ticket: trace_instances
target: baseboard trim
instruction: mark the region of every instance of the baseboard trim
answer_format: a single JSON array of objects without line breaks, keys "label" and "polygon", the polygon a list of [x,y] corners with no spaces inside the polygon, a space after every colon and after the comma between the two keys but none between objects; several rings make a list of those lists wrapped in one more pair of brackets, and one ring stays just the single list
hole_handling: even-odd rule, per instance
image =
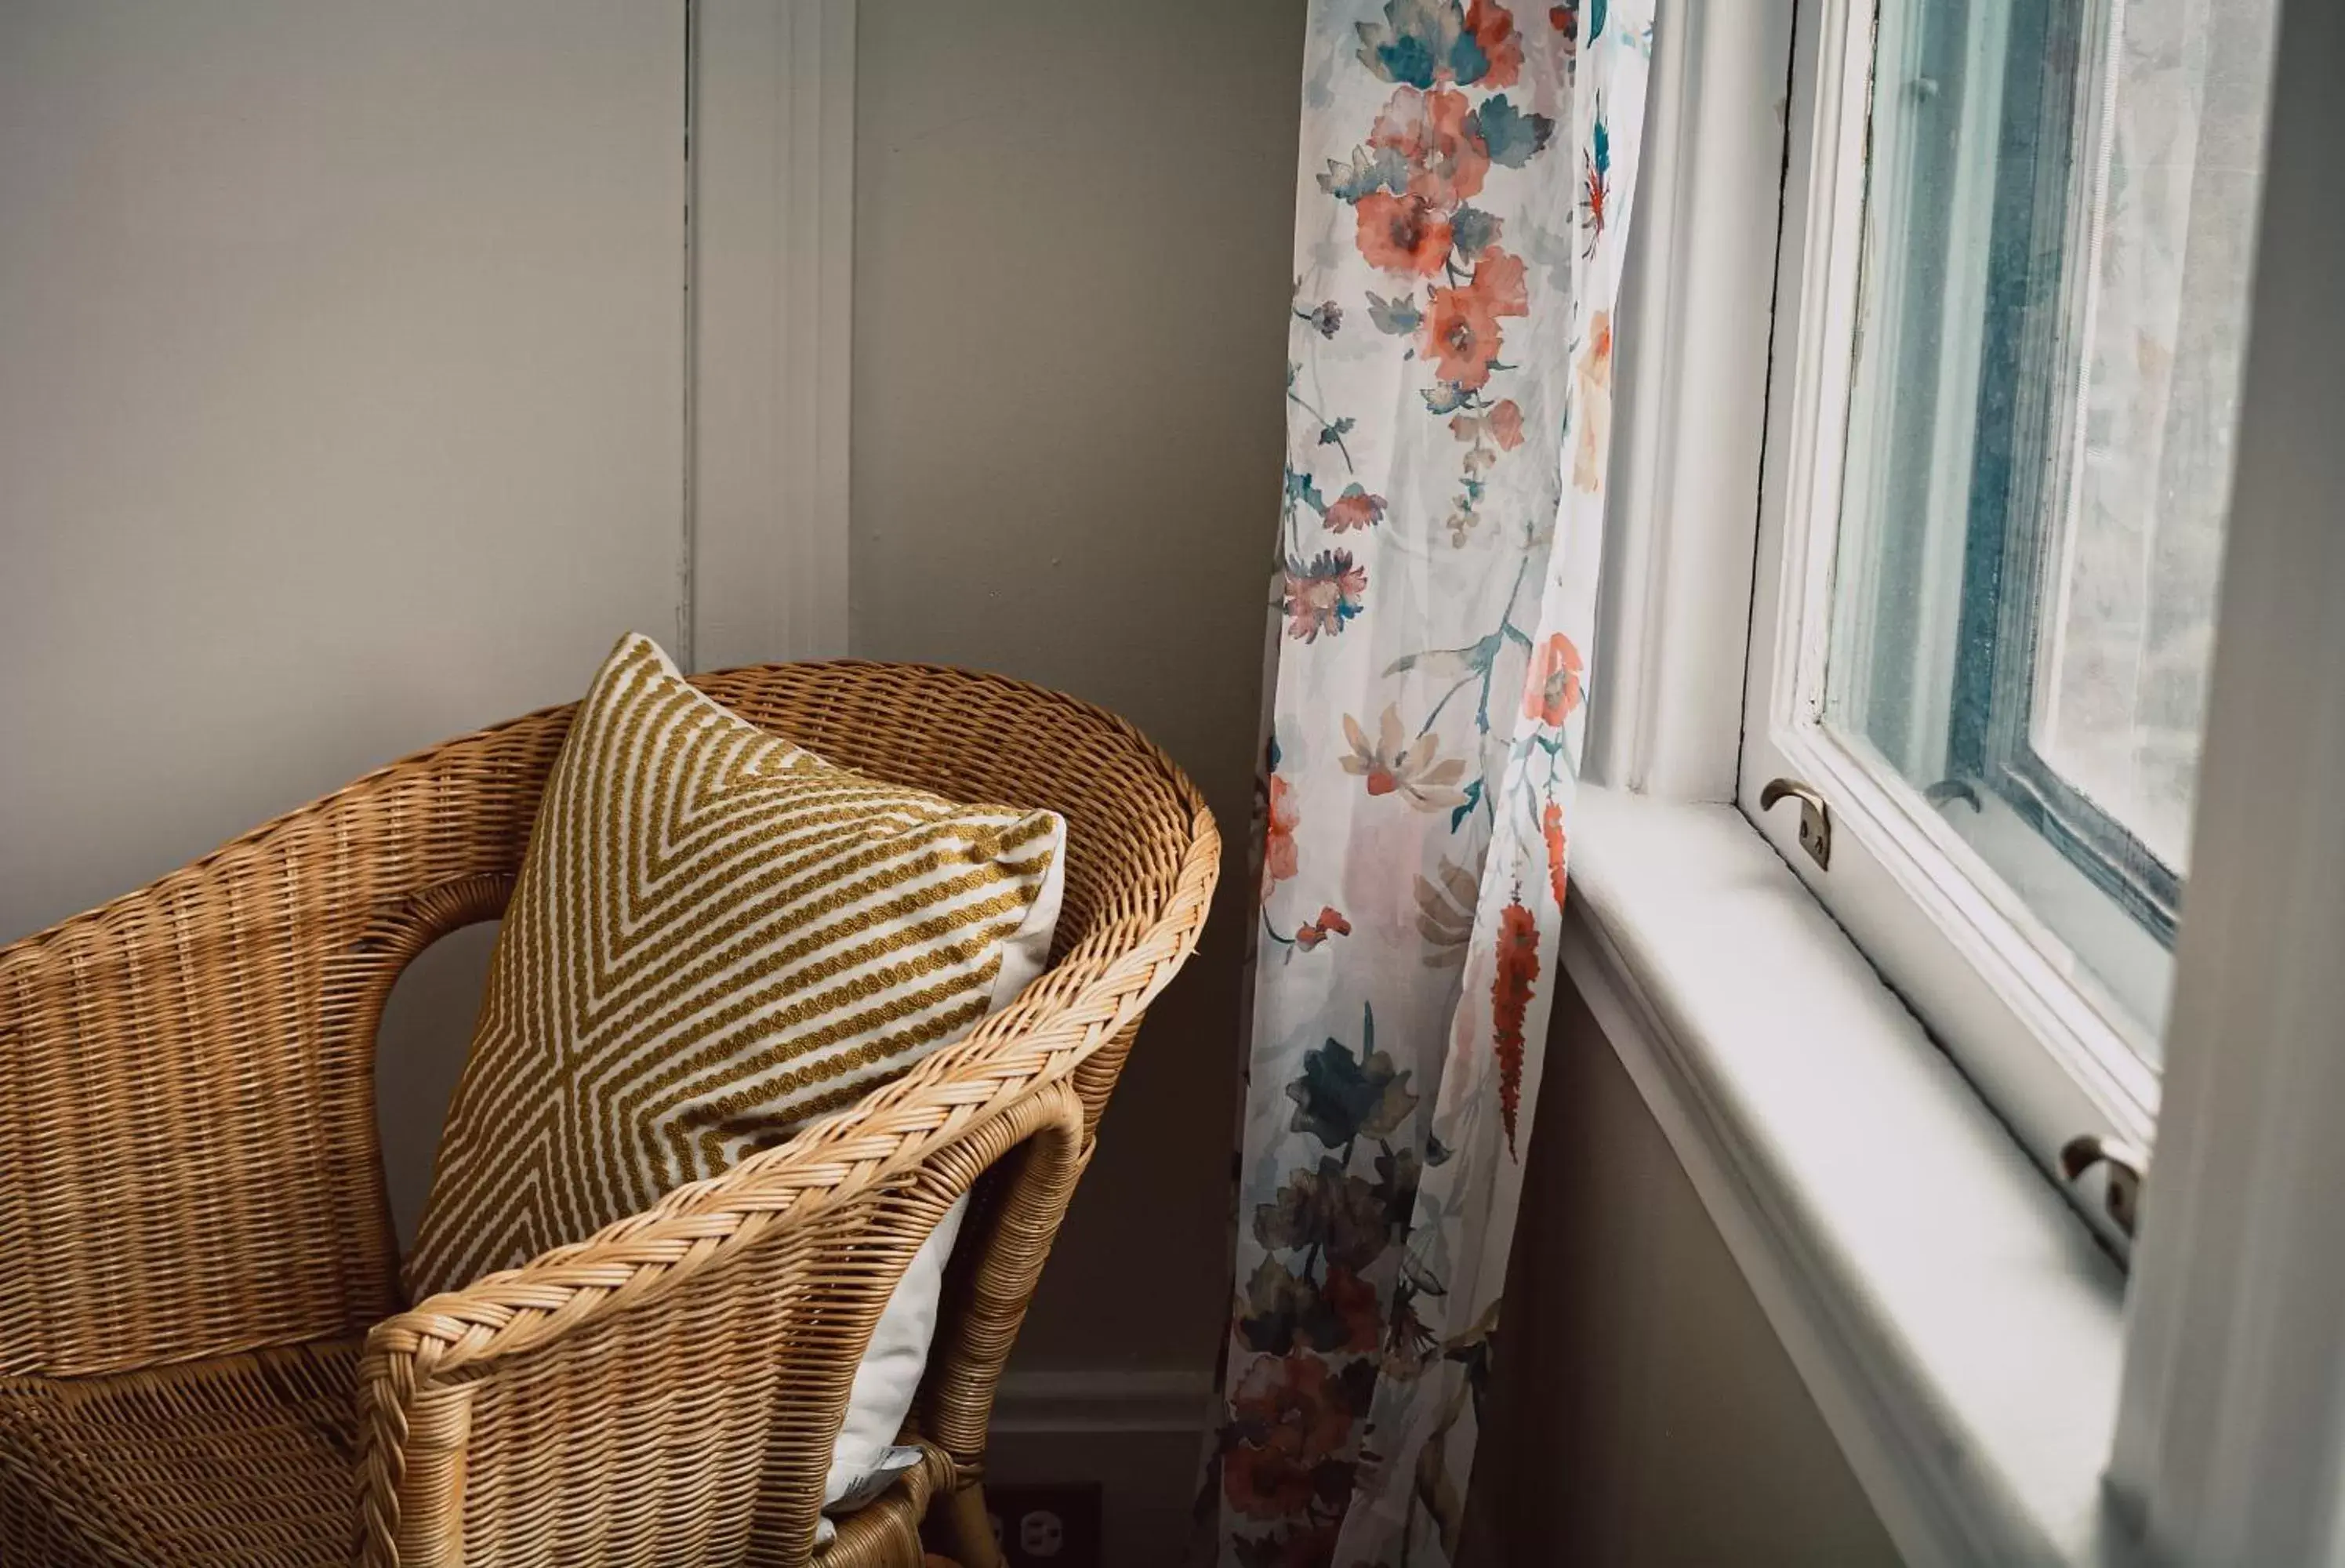
[{"label": "baseboard trim", "polygon": [[1071,1369],[1010,1372],[1003,1377],[997,1392],[990,1430],[1003,1435],[1062,1434],[1204,1433],[1209,1424],[1213,1383],[1211,1375],[1184,1369]]}]

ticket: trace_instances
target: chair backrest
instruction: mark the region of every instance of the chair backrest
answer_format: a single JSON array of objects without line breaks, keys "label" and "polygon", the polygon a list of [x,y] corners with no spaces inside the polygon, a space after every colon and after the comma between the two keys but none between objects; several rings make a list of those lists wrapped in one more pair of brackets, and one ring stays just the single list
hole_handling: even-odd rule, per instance
[{"label": "chair backrest", "polygon": [[386,998],[406,963],[443,932],[500,912],[522,859],[545,777],[566,731],[567,711],[551,711],[450,742],[381,769],[250,832],[147,885],[0,949],[0,1110],[8,1179],[0,1182],[0,1372],[84,1376],[356,1332],[396,1307],[396,1253],[384,1192],[373,1108],[375,1030]]},{"label": "chair backrest", "polygon": [[[730,671],[698,681],[720,703],[838,763],[959,797],[1052,806],[1070,819],[1066,899],[1051,969],[1010,1008],[861,1103],[588,1240],[417,1306],[375,1327],[361,1371],[361,1540],[368,1563],[729,1563],[802,1560],[812,1540],[826,1469],[857,1363],[896,1280],[948,1204],[974,1188],[977,1199],[949,1272],[944,1314],[913,1422],[923,1437],[966,1464],[980,1458],[993,1390],[1142,1009],[1193,949],[1217,869],[1218,842],[1200,800],[1179,770],[1120,719],[1021,682],[945,669],[845,663]],[[442,932],[500,906],[511,868],[462,871],[375,938],[409,956]],[[552,757],[545,737],[513,726],[452,745],[525,740],[511,786],[533,789]],[[519,856],[503,825],[482,833]],[[566,713],[535,719],[555,741]]]}]

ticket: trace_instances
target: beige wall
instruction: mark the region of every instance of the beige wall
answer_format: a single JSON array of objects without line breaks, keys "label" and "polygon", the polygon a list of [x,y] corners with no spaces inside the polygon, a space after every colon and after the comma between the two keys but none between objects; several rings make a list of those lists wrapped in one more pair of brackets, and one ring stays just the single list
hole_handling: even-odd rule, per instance
[{"label": "beige wall", "polygon": [[1861,1567],[1897,1563],[1897,1555],[1685,1174],[1613,1050],[1575,993],[1558,1001],[1497,1355],[1503,1371],[1479,1452],[1468,1558],[1481,1568],[1509,1563]]},{"label": "beige wall", "polygon": [[0,6],[0,941],[128,889],[358,773],[449,733],[571,696],[621,631],[674,626],[681,473],[680,35],[631,0],[436,0],[391,10],[361,1],[23,0]]},{"label": "beige wall", "polygon": [[1303,11],[1300,0],[990,0],[980,12],[962,0],[868,0],[859,10],[853,434],[852,647],[868,657],[947,661],[1006,671],[1071,691],[1126,713],[1191,771],[1233,845],[1205,946],[1142,1035],[1020,1350],[1020,1365],[1204,1365],[1220,1322],[1233,1088],[1244,826],[1249,820],[1269,550],[1282,460],[1284,331]]}]

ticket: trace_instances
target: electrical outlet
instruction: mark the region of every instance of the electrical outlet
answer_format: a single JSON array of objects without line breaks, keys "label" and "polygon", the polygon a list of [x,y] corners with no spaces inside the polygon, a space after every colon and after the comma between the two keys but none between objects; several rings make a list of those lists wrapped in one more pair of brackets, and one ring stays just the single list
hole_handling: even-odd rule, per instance
[{"label": "electrical outlet", "polygon": [[989,1511],[1000,1547],[1010,1568],[1103,1568],[1101,1487],[1097,1482],[1022,1485],[988,1483],[985,1490]]}]

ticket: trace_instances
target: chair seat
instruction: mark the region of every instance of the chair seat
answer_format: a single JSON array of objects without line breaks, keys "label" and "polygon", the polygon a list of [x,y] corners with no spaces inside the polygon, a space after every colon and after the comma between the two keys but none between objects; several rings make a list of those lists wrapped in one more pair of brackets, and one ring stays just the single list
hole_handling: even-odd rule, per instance
[{"label": "chair seat", "polygon": [[[239,1564],[259,1568],[346,1568],[355,1558],[355,1386],[361,1340],[302,1344],[113,1377],[76,1379],[0,1378],[0,1563],[57,1565]],[[827,1568],[920,1563],[919,1527],[931,1496],[953,1484],[952,1460],[925,1444],[924,1461],[868,1505],[841,1521],[838,1538],[815,1555]]]},{"label": "chair seat", "polygon": [[66,1380],[0,1378],[0,1562],[66,1564],[238,1563],[274,1568],[351,1563],[356,1538],[354,1392],[360,1340],[313,1342],[117,1376]]}]

